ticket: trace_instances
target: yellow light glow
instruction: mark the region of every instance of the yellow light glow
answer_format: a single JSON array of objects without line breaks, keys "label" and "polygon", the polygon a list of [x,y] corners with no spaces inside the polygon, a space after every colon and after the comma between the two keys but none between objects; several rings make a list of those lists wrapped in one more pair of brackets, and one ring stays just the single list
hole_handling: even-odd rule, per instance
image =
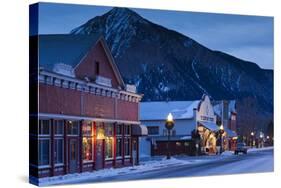
[{"label": "yellow light glow", "polygon": [[222,124],[220,127],[220,130],[223,130],[224,128]]},{"label": "yellow light glow", "polygon": [[169,113],[167,117],[167,121],[172,122],[173,121],[173,117],[171,113]]}]

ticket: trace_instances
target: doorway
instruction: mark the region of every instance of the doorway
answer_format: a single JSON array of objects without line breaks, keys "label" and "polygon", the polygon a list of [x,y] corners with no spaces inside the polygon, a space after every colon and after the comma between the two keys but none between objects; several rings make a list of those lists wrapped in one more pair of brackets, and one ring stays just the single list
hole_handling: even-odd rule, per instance
[{"label": "doorway", "polygon": [[69,173],[75,173],[77,172],[78,164],[78,140],[76,139],[70,139],[69,142]]}]

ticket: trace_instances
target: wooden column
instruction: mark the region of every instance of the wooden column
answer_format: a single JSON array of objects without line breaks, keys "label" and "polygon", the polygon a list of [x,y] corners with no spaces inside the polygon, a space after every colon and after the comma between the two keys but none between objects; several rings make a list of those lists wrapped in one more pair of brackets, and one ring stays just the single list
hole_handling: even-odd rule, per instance
[{"label": "wooden column", "polygon": [[79,172],[81,173],[83,170],[83,134],[82,129],[84,120],[80,120],[79,127],[79,139],[78,137],[79,141],[79,158],[78,156],[79,160]]},{"label": "wooden column", "polygon": [[[103,139],[102,144],[102,157],[103,155],[102,159],[103,159],[102,167],[105,168],[105,139]],[[104,134],[106,134],[105,131],[105,124],[103,121],[102,125],[103,131],[104,129]]]},{"label": "wooden column", "polygon": [[96,122],[92,122],[93,130],[93,135],[92,133],[93,137],[92,136],[93,140],[93,145],[92,150],[93,148],[93,171],[95,169],[96,155],[96,146],[97,148],[96,139]]},{"label": "wooden column", "polygon": [[114,123],[113,126],[113,167],[116,167],[116,151],[117,145],[116,147],[117,142],[116,135],[117,123]]},{"label": "wooden column", "polygon": [[54,171],[55,165],[54,165],[55,163],[54,158],[55,160],[54,156],[54,152],[55,154],[54,149],[54,121],[53,119],[49,120],[52,122],[50,123],[51,129],[51,137],[50,141],[51,145],[50,152],[51,150],[51,160],[50,158],[51,162],[51,172],[50,176],[54,176]]},{"label": "wooden column", "polygon": [[124,165],[125,159],[125,126],[123,123],[121,128],[122,132],[122,165]]},{"label": "wooden column", "polygon": [[68,153],[67,146],[68,142],[67,141],[67,122],[68,121],[64,120],[64,124],[63,129],[64,127],[64,134],[63,132],[64,136],[64,152],[63,150],[64,154],[64,174],[67,174],[68,170],[68,166],[67,157]]}]

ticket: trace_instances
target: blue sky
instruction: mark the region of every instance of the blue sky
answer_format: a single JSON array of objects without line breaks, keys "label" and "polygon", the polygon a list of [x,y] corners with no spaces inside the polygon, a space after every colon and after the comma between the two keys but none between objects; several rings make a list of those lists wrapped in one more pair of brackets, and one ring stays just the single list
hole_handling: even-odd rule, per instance
[{"label": "blue sky", "polygon": [[[205,46],[213,50],[219,50],[235,56],[239,58],[257,63],[260,67],[268,69],[273,69],[273,17],[251,16],[246,16],[223,14],[216,14],[189,12],[177,11],[169,11],[146,9],[132,9],[143,17],[153,22],[173,30],[175,30],[195,40]],[[113,7],[107,7],[86,5],[41,3],[39,10],[39,34],[51,34],[68,33],[74,28],[84,23],[88,20],[96,16],[101,15],[108,11]]]}]

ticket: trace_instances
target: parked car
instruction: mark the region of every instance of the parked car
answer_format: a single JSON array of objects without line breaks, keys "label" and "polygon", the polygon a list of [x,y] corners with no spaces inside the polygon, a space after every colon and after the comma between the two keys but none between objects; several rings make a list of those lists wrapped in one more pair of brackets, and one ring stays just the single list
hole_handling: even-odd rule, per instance
[{"label": "parked car", "polygon": [[240,143],[237,143],[236,150],[235,148],[234,154],[237,155],[240,153],[247,154],[247,152],[248,148],[244,142]]}]

